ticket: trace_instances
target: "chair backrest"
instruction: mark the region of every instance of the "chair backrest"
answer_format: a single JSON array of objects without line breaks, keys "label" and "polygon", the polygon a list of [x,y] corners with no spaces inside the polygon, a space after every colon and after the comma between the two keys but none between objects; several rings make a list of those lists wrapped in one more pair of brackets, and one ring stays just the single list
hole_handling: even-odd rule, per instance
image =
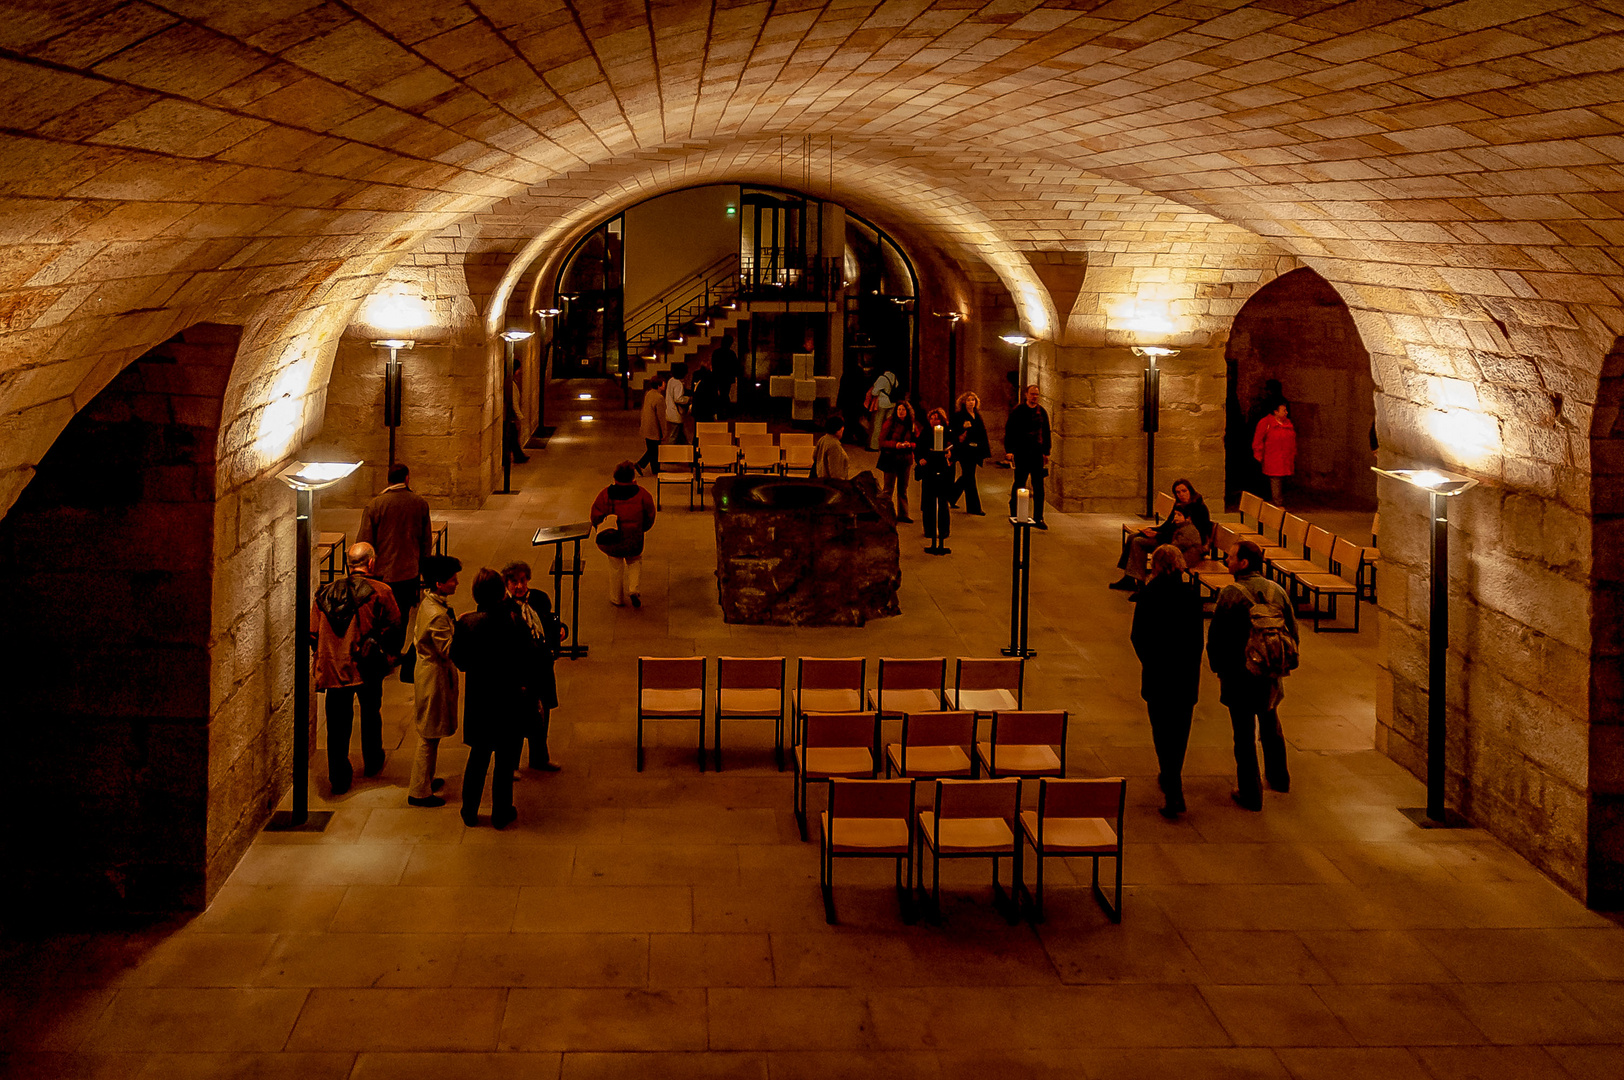
[{"label": "chair backrest", "polygon": [[947,779],[937,781],[935,808],[937,820],[956,818],[1002,818],[1013,823],[1019,812],[1019,795],[1020,781],[1015,778],[1000,779],[960,780]]},{"label": "chair backrest", "polygon": [[1363,551],[1361,547],[1337,535],[1334,539],[1331,555],[1331,560],[1341,575],[1351,580],[1356,576],[1363,558]]},{"label": "chair backrest", "polygon": [[786,432],[778,434],[778,445],[787,448],[791,446],[803,445],[807,447],[814,447],[815,441],[813,434],[802,432]]},{"label": "chair backrest", "polygon": [[969,711],[931,712],[904,714],[902,725],[902,743],[907,746],[959,746],[969,748],[973,742],[976,728],[974,712]]},{"label": "chair backrest", "polygon": [[676,445],[666,444],[658,447],[658,461],[662,464],[691,464],[694,458],[693,448],[687,445]]},{"label": "chair backrest", "polygon": [[828,797],[828,810],[831,820],[838,818],[880,819],[891,818],[907,820],[913,816],[915,781],[908,779],[874,779],[836,778],[831,781]]},{"label": "chair backrest", "polygon": [[1260,512],[1258,522],[1258,530],[1266,541],[1273,543],[1279,539],[1285,513],[1284,508],[1268,503],[1264,503]]},{"label": "chair backrest", "polygon": [[1283,521],[1280,546],[1290,549],[1296,558],[1304,551],[1306,534],[1310,524],[1305,519],[1293,514],[1287,513]]},{"label": "chair backrest", "polygon": [[784,687],[785,658],[781,656],[773,657],[724,657],[718,657],[718,689],[768,689],[779,690]]},{"label": "chair backrest", "polygon": [[862,747],[872,749],[876,743],[877,723],[877,713],[871,711],[850,713],[806,713],[803,729],[803,746],[811,748],[839,748]]},{"label": "chair backrest", "polygon": [[814,464],[815,452],[814,446],[810,444],[790,444],[783,447],[784,459],[785,464],[791,468],[810,468]]},{"label": "chair backrest", "polygon": [[1327,530],[1319,526],[1310,526],[1307,533],[1306,545],[1311,557],[1318,556],[1320,560],[1328,564],[1332,557],[1332,550],[1336,537]]},{"label": "chair backrest", "polygon": [[879,662],[878,684],[880,691],[926,689],[940,692],[945,686],[946,657],[918,658],[882,658]]},{"label": "chair backrest", "polygon": [[1262,505],[1261,497],[1251,492],[1242,492],[1239,503],[1239,511],[1243,524],[1249,521],[1255,524],[1258,519],[1258,514]]},{"label": "chair backrest", "polygon": [[798,666],[798,689],[807,689],[826,690],[830,689],[863,691],[866,679],[866,657],[835,658],[801,657]]},{"label": "chair backrest", "polygon": [[1176,504],[1172,495],[1164,492],[1157,492],[1154,501],[1154,512],[1157,519],[1165,520],[1171,513]]},{"label": "chair backrest", "polygon": [[991,735],[994,744],[1011,745],[1044,745],[1064,747],[1069,714],[1065,711],[995,711],[992,722]]},{"label": "chair backrest", "polygon": [[703,438],[708,435],[718,435],[724,438],[730,437],[729,424],[725,421],[702,422],[695,423],[696,437]]},{"label": "chair backrest", "polygon": [[735,436],[751,434],[764,434],[768,432],[768,424],[764,422],[734,422],[733,427],[733,432]]},{"label": "chair backrest", "polygon": [[1226,523],[1219,522],[1214,524],[1212,543],[1213,548],[1222,556],[1227,556],[1235,547],[1240,542],[1234,531]]},{"label": "chair backrest", "polygon": [[770,446],[775,445],[774,436],[765,432],[758,433],[746,432],[737,434],[736,441],[741,448],[747,448],[751,446]]},{"label": "chair backrest", "polygon": [[1076,779],[1039,778],[1039,817],[1072,818],[1102,818],[1115,821],[1119,837],[1125,799],[1126,779],[1121,777]]},{"label": "chair backrest", "polygon": [[1003,689],[1011,691],[1019,702],[1022,698],[1025,657],[1007,658],[959,658],[956,665],[955,690],[980,690]]},{"label": "chair backrest", "polygon": [[742,449],[742,461],[746,468],[775,468],[779,465],[781,457],[779,448],[775,445],[743,444]]},{"label": "chair backrest", "polygon": [[640,689],[682,690],[701,689],[705,686],[707,658],[703,656],[675,658],[640,657],[638,663]]},{"label": "chair backrest", "polygon": [[703,467],[711,469],[732,469],[738,459],[738,448],[730,442],[711,442],[701,441],[699,447],[699,459]]}]

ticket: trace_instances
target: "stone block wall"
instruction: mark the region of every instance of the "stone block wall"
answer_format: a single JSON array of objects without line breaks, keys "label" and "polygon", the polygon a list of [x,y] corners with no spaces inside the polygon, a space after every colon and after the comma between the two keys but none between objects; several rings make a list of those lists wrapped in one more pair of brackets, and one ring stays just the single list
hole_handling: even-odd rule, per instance
[{"label": "stone block wall", "polygon": [[239,335],[237,327],[196,325],[128,367],[69,422],[0,526],[0,599],[8,613],[3,646],[13,727],[13,801],[36,810],[25,827],[6,830],[0,848],[14,875],[9,905],[47,905],[58,913],[158,910],[202,906],[208,895],[206,868],[210,806],[211,614],[215,572],[215,455],[221,405]]}]

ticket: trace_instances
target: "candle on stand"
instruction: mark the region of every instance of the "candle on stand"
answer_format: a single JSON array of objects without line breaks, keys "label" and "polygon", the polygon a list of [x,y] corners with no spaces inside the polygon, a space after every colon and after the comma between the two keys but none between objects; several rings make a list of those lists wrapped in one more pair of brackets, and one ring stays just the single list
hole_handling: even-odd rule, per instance
[{"label": "candle on stand", "polygon": [[1032,520],[1032,498],[1030,488],[1018,488],[1016,494],[1016,503],[1015,516],[1018,521],[1026,522]]},{"label": "candle on stand", "polygon": [[933,426],[933,436],[934,440],[933,447],[934,451],[940,451],[944,449],[944,428],[940,425]]}]

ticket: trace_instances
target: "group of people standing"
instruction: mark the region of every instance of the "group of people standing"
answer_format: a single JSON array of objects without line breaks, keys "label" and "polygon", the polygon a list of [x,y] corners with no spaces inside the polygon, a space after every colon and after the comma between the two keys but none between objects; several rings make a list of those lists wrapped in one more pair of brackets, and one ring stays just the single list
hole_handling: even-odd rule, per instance
[{"label": "group of people standing", "polygon": [[698,361],[692,368],[684,362],[674,363],[669,370],[654,374],[646,381],[640,423],[640,433],[646,444],[645,453],[634,464],[635,473],[658,472],[658,447],[663,443],[694,444],[696,423],[726,419],[732,412],[736,385],[741,374],[740,360],[734,349],[732,335],[724,335],[707,360]]},{"label": "group of people standing", "polygon": [[[1141,694],[1147,706],[1164,800],[1160,813],[1171,819],[1186,811],[1181,774],[1198,696],[1203,642],[1203,605],[1197,586],[1185,577],[1186,566],[1207,542],[1211,515],[1190,481],[1181,479],[1174,484],[1175,506],[1165,522],[1131,535],[1123,546],[1123,578],[1111,587],[1132,587],[1137,601],[1130,638],[1142,666]],[[1220,680],[1220,702],[1229,710],[1232,726],[1238,785],[1231,798],[1246,810],[1261,811],[1263,784],[1277,792],[1288,792],[1290,783],[1278,706],[1284,695],[1283,680],[1296,665],[1298,634],[1293,603],[1284,588],[1263,575],[1263,552],[1254,542],[1243,541],[1227,554],[1226,563],[1234,581],[1219,592],[1205,638],[1208,665]],[[1257,754],[1262,743],[1262,771]]]},{"label": "group of people standing", "polygon": [[456,733],[460,720],[470,753],[461,793],[463,821],[473,827],[493,757],[492,824],[500,830],[517,818],[511,789],[526,739],[530,745],[529,768],[557,772],[546,748],[552,710],[558,705],[553,667],[562,633],[546,594],[530,589],[531,568],[518,560],[500,570],[480,569],[472,586],[476,611],[457,618],[451,603],[459,585],[460,560],[432,553],[432,529],[427,502],[410,490],[407,467],[392,466],[389,487],[363,510],[360,540],[347,550],[348,573],[317,590],[312,613],[315,683],[325,696],[328,768],[333,795],[345,794],[354,780],[349,754],[356,702],[360,703],[363,776],[376,776],[384,767],[381,708],[384,681],[392,670],[413,686],[417,742],[407,797],[409,806],[444,807],[443,779],[435,776],[440,740]]}]

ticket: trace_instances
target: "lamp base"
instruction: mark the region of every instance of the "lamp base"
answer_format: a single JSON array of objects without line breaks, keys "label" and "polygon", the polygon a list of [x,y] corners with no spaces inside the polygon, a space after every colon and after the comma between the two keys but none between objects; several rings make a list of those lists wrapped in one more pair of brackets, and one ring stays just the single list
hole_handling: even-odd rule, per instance
[{"label": "lamp base", "polygon": [[309,811],[304,822],[297,824],[293,823],[294,817],[293,810],[280,810],[274,812],[270,820],[265,827],[266,832],[324,832],[329,824],[333,815],[333,811]]},{"label": "lamp base", "polygon": [[1441,822],[1429,817],[1426,807],[1399,808],[1399,812],[1405,815],[1418,827],[1426,829],[1468,829],[1474,827],[1472,823],[1454,810],[1445,810],[1445,820]]},{"label": "lamp base", "polygon": [[1003,655],[1013,657],[1025,657],[1029,658],[1037,655],[1036,650],[1030,649],[1021,650],[1004,647],[1000,651]]}]

